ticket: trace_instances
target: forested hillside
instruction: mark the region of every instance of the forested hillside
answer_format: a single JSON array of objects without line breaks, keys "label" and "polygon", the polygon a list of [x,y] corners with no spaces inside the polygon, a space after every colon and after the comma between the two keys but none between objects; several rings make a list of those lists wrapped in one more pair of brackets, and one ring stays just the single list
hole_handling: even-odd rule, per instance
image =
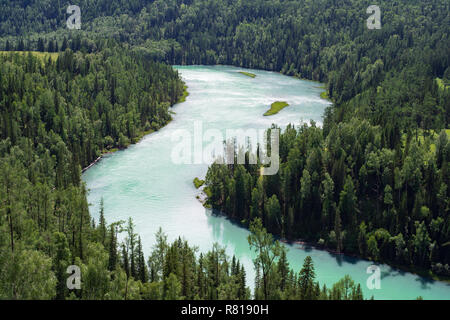
[{"label": "forested hillside", "polygon": [[[180,238],[171,244],[167,242],[167,237],[160,231],[154,248],[146,261],[140,238],[135,232],[131,218],[126,224],[122,221],[106,224],[102,203],[99,222],[95,222],[90,216],[86,195],[87,190],[81,180],[81,168],[92,162],[103,152],[116,148],[123,148],[150,130],[157,130],[171,119],[169,108],[183,96],[183,85],[176,71],[164,64],[145,59],[140,55],[128,52],[126,47],[113,41],[103,42],[96,43],[98,50],[94,53],[74,52],[68,49],[58,55],[45,55],[33,52],[0,52],[0,271],[0,299],[229,299],[249,299],[252,295],[247,287],[245,270],[239,261],[226,255],[224,249],[215,244],[210,252],[198,254],[197,249]],[[348,276],[329,289],[316,282],[311,259],[306,262],[307,274],[291,270],[284,256],[280,264],[271,266],[263,282],[272,289],[270,295],[257,293],[258,298],[284,299],[362,299],[361,289]],[[67,268],[72,265],[80,267],[82,276],[81,290],[69,290],[66,284],[68,277]],[[269,237],[261,224],[256,231]],[[269,247],[274,244],[271,240],[262,244]],[[121,232],[125,234],[123,242],[119,240]]]},{"label": "forested hillside", "polygon": [[[101,221],[99,228],[94,227],[89,213],[85,187],[81,182],[81,168],[91,163],[105,150],[124,147],[139,137],[144,130],[157,129],[171,119],[168,108],[182,95],[183,85],[177,73],[169,66],[145,60],[127,53],[122,46],[111,44],[95,54],[74,53],[68,49],[56,58],[44,58],[34,54],[0,54],[0,271],[0,298],[19,299],[66,297],[66,268],[72,264],[83,265],[88,276],[86,289],[81,293],[84,298],[105,297],[110,273],[128,271],[128,267],[116,270],[115,266],[119,261],[115,242],[110,243],[110,256],[105,249],[107,241],[105,220]],[[108,237],[116,238],[117,228],[112,228]],[[126,246],[128,251],[137,248],[136,242]],[[112,288],[113,294],[120,295],[120,288]],[[114,279],[123,281],[120,274]],[[134,253],[131,260],[138,260]],[[134,262],[130,270],[135,270]],[[122,262],[129,259],[121,257]]]},{"label": "forested hillside", "polygon": [[[0,72],[2,105],[0,138],[9,140],[11,145],[24,144],[24,138],[30,139],[32,148],[43,143],[43,154],[46,149],[60,148],[56,162],[61,164],[62,157],[70,157],[75,166],[79,165],[86,166],[98,157],[104,150],[116,147],[121,148],[136,140],[145,131],[158,129],[170,120],[169,107],[175,103],[183,93],[183,85],[176,72],[168,66],[123,53],[124,47],[108,47],[95,54],[74,53],[68,50],[61,54],[56,61],[36,58],[31,54],[0,54],[1,68]],[[57,147],[60,140],[66,145]],[[73,182],[67,178],[60,179]],[[72,156],[66,156],[69,151]]]}]

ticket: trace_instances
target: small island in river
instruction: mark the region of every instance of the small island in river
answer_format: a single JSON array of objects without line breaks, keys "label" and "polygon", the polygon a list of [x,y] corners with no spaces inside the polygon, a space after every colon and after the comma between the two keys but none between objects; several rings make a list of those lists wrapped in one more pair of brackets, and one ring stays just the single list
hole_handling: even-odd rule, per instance
[{"label": "small island in river", "polygon": [[283,109],[290,105],[286,102],[282,102],[278,101],[273,103],[272,103],[271,107],[265,114],[264,112],[264,116],[270,116],[274,115],[278,113]]}]

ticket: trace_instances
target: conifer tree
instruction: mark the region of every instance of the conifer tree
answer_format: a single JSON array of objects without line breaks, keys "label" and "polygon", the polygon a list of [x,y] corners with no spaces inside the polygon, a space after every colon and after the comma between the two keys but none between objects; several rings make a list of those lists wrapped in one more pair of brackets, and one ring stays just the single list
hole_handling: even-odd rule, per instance
[{"label": "conifer tree", "polygon": [[300,271],[299,276],[299,286],[300,298],[303,300],[313,300],[315,297],[315,276],[316,278],[313,262],[311,257],[307,256],[304,261],[303,267]]},{"label": "conifer tree", "polygon": [[109,252],[109,257],[108,270],[112,271],[116,270],[117,258],[117,246],[116,229],[115,225],[112,224],[110,227],[110,231]]},{"label": "conifer tree", "polygon": [[102,196],[100,204],[100,211],[99,226],[100,238],[100,242],[104,245],[105,245],[107,230],[106,222],[104,214],[104,201]]}]

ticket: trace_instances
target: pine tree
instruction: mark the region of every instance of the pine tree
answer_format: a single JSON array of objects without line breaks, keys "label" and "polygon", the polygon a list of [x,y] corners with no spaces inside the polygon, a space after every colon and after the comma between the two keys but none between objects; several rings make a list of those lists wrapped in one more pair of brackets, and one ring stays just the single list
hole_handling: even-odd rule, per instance
[{"label": "pine tree", "polygon": [[126,247],[125,248],[125,244],[122,244],[122,268],[124,269],[127,276],[127,280],[130,276],[130,272],[129,259]]},{"label": "pine tree", "polygon": [[311,257],[307,256],[304,261],[303,266],[299,274],[299,283],[300,299],[305,300],[310,300],[314,299],[315,295],[315,283],[314,285],[315,278],[315,274],[313,262]]},{"label": "pine tree", "polygon": [[42,52],[46,51],[45,50],[45,46],[44,42],[42,38],[39,38],[38,40],[37,47],[37,51]]},{"label": "pine tree", "polygon": [[104,215],[104,201],[102,196],[100,204],[100,211],[99,226],[100,238],[100,242],[104,245],[105,245],[107,229],[106,222]]},{"label": "pine tree", "polygon": [[262,271],[263,290],[264,298],[266,301],[269,297],[269,288],[271,287],[272,279],[271,277],[273,270],[275,260],[280,256],[281,250],[281,244],[277,241],[273,241],[272,235],[268,233],[265,228],[263,228],[261,219],[257,218],[250,225],[250,231],[251,233],[248,237],[248,241],[251,249],[252,249],[256,252],[257,256],[254,260],[255,269]]},{"label": "pine tree", "polygon": [[138,243],[138,249],[137,247],[138,254],[137,259],[138,257],[138,268],[137,266],[138,274],[138,278],[142,283],[146,283],[148,280],[148,273],[147,268],[145,262],[145,258],[143,253],[142,246],[141,238],[139,236]]},{"label": "pine tree", "polygon": [[18,44],[17,47],[17,51],[20,51],[21,52],[25,50],[25,45],[23,39],[20,39]]},{"label": "pine tree", "polygon": [[63,52],[67,50],[66,49],[68,48],[68,41],[66,37],[64,37],[61,47],[61,51]]},{"label": "pine tree", "polygon": [[198,296],[200,299],[204,299],[206,295],[206,279],[204,271],[204,258],[202,253],[201,252],[198,260],[197,275],[197,284]]},{"label": "pine tree", "polygon": [[181,293],[182,287],[181,289],[181,284],[177,276],[172,273],[165,279],[164,284],[164,299],[167,300],[180,300],[181,298]]},{"label": "pine tree", "polygon": [[56,249],[56,253],[54,263],[55,274],[57,279],[56,294],[56,299],[60,300],[64,300],[66,296],[67,292],[67,286],[66,282],[67,278],[67,274],[66,272],[67,268],[70,264],[71,260],[71,256],[70,251],[67,240],[65,234],[59,232],[54,234]]},{"label": "pine tree", "polygon": [[336,237],[336,250],[339,254],[342,250],[342,226],[341,224],[340,209],[336,210],[335,221],[335,225],[334,229]]},{"label": "pine tree", "polygon": [[137,279],[136,259],[136,235],[134,232],[134,224],[131,218],[131,216],[128,221],[127,232],[128,236],[127,237],[127,253],[129,254],[130,270],[130,275],[135,279]]},{"label": "pine tree", "polygon": [[352,251],[352,252],[356,251],[357,243],[357,204],[356,206],[357,198],[355,192],[353,181],[350,175],[346,178],[343,191],[341,191],[338,209],[339,213],[345,216],[343,224],[347,226],[346,230],[345,245],[346,250]]},{"label": "pine tree", "polygon": [[283,247],[283,250],[281,250],[280,258],[278,262],[277,269],[278,272],[280,276],[280,287],[281,291],[285,291],[288,279],[289,269],[289,263],[287,259],[286,251]]},{"label": "pine tree", "polygon": [[239,284],[238,297],[240,300],[244,300],[249,299],[249,297],[246,285],[246,274],[243,264],[240,269],[239,276]]},{"label": "pine tree", "polygon": [[117,245],[116,232],[116,228],[113,224],[110,227],[110,232],[109,251],[109,257],[108,270],[113,271],[116,269],[117,259]]}]

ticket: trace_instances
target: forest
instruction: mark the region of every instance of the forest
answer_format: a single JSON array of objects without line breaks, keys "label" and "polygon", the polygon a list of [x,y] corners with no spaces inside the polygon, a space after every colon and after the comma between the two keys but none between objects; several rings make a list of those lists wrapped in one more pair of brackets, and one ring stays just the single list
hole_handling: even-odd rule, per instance
[{"label": "forest", "polygon": [[[145,259],[131,221],[108,224],[102,219],[94,223],[89,213],[81,171],[104,153],[124,148],[146,134],[159,129],[171,120],[171,107],[183,96],[183,84],[171,64],[223,64],[281,72],[286,75],[323,82],[333,105],[325,111],[323,125],[289,126],[280,137],[281,170],[277,176],[259,177],[257,165],[210,166],[206,179],[209,205],[252,229],[251,242],[266,239],[276,262],[258,270],[254,297],[269,299],[361,299],[360,289],[348,277],[329,289],[320,287],[315,280],[312,262],[307,260],[302,270],[290,270],[280,249],[267,232],[287,240],[304,239],[316,245],[442,277],[450,276],[449,156],[450,83],[450,3],[445,0],[416,0],[378,1],[382,11],[382,30],[368,30],[366,8],[373,3],[365,0],[237,0],[86,0],[81,4],[82,30],[66,29],[68,1],[0,0],[0,57],[0,298],[13,299],[179,299],[250,298],[242,267],[217,247],[200,256],[183,239],[168,245],[159,233],[160,246]],[[72,264],[82,265],[84,277],[82,292],[67,292],[65,268]],[[25,286],[25,280],[32,273],[35,287]],[[55,53],[45,59],[30,51]],[[118,243],[118,233],[128,234],[123,244]],[[350,295],[342,293],[350,286],[354,292]]]},{"label": "forest", "polygon": [[383,144],[382,130],[366,121],[354,121],[334,126],[325,138],[322,130],[314,124],[296,128],[290,125],[280,137],[280,170],[275,176],[260,176],[260,165],[227,165],[213,164],[208,171],[206,182],[209,205],[247,226],[254,218],[260,218],[269,232],[291,241],[301,239],[321,247],[329,248],[338,253],[353,254],[379,262],[384,262],[417,270],[431,270],[437,275],[450,276],[450,221],[448,203],[449,159],[450,143],[444,130],[433,139],[427,139],[420,145],[413,135],[406,136],[394,150]]},{"label": "forest", "polygon": [[98,50],[96,43],[99,38],[115,40],[129,44],[132,50],[168,64],[221,64],[275,71],[288,75],[327,83],[328,94],[336,106],[325,116],[325,122],[338,123],[356,117],[370,120],[372,124],[383,126],[393,148],[402,131],[424,129],[427,135],[431,130],[439,131],[448,127],[450,115],[449,90],[438,91],[440,80],[447,89],[450,77],[449,60],[450,3],[444,0],[422,1],[418,0],[380,1],[383,25],[381,30],[369,30],[366,25],[366,9],[371,3],[365,0],[348,0],[337,3],[333,0],[276,1],[266,0],[224,1],[220,0],[86,1],[81,6],[83,29],[72,32],[65,27],[67,3],[54,0],[31,1],[25,11],[21,1],[3,1],[0,19],[0,49],[13,50],[63,51],[68,47],[75,51],[81,50],[91,52]]},{"label": "forest", "polygon": [[[98,222],[91,218],[86,196],[87,190],[81,179],[81,170],[103,153],[119,148],[124,148],[152,130],[157,130],[171,119],[171,106],[182,98],[184,87],[177,72],[167,65],[145,59],[141,55],[127,52],[122,45],[112,41],[98,44],[99,50],[95,53],[74,52],[68,48],[56,56],[43,56],[36,53],[7,52],[0,55],[1,140],[0,147],[0,214],[0,299],[107,299],[115,300],[164,299],[168,300],[189,299],[249,299],[251,295],[243,266],[234,258],[227,257],[224,249],[215,244],[210,252],[198,254],[198,250],[180,238],[169,244],[162,230],[156,235],[157,242],[147,261],[143,252],[141,239],[134,231],[132,220],[106,224],[102,202]],[[258,235],[251,243],[266,246],[278,263],[268,263],[264,255],[255,266],[264,266],[264,274],[256,287],[255,296],[264,299],[363,299],[361,289],[348,276],[330,288],[322,287],[316,282],[312,260],[305,261],[305,272],[290,270],[284,251],[272,248],[275,242],[260,223],[255,231]],[[73,265],[79,266],[82,274],[82,290],[69,290],[66,283],[68,277],[67,268]],[[126,238],[122,241],[118,241],[122,234]]]}]

